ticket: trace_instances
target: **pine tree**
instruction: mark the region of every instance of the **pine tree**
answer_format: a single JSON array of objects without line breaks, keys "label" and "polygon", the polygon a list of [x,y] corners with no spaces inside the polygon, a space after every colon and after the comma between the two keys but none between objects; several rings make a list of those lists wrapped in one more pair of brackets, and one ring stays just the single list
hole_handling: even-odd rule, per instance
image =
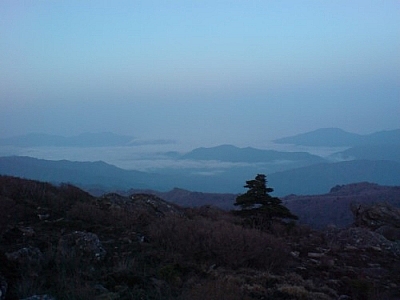
[{"label": "pine tree", "polygon": [[245,194],[239,195],[236,199],[235,206],[240,206],[240,210],[235,211],[236,214],[245,218],[252,227],[262,228],[270,226],[271,222],[275,219],[299,219],[293,214],[292,214],[288,208],[284,206],[279,198],[271,196],[269,193],[273,192],[273,188],[267,187],[266,175],[262,174],[258,174],[255,179],[247,181],[245,186],[243,186],[249,190]]}]

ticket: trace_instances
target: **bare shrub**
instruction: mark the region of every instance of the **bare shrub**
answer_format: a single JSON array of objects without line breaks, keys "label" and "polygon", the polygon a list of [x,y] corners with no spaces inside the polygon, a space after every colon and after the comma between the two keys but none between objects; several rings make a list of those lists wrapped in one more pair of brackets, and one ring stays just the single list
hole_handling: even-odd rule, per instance
[{"label": "bare shrub", "polygon": [[189,220],[185,218],[174,215],[170,215],[153,223],[149,227],[149,233],[151,241],[162,251],[167,254],[175,254],[184,256],[188,259],[195,260],[198,258],[204,258],[209,247],[207,237],[211,236],[212,228],[206,224],[199,224],[199,220]]},{"label": "bare shrub", "polygon": [[78,202],[69,210],[67,216],[70,218],[83,221],[94,224],[100,224],[109,225],[110,223],[110,219],[107,213],[101,209],[92,204],[88,203],[84,203]]},{"label": "bare shrub", "polygon": [[133,227],[137,229],[137,227],[144,227],[153,222],[155,218],[146,208],[140,207],[131,207],[127,208],[121,208],[115,209],[117,208],[111,209],[108,213],[109,217],[113,222],[114,225],[118,225],[125,228],[131,228]]},{"label": "bare shrub", "polygon": [[4,197],[0,196],[0,235],[2,232],[7,226],[11,221],[18,222],[19,220],[22,216],[20,216],[20,210],[19,210],[16,202],[11,199]]},{"label": "bare shrub", "polygon": [[220,208],[208,205],[205,205],[205,206],[186,208],[185,213],[188,218],[192,219],[201,217],[209,220],[216,221],[225,221],[229,223],[235,223],[239,224],[241,222],[241,218],[231,213]]},{"label": "bare shrub", "polygon": [[257,230],[244,228],[224,222],[216,222],[215,229],[212,234],[212,246],[211,250],[216,256],[217,262],[234,268],[245,267],[257,268],[273,270],[284,265],[287,259],[287,250],[282,242],[271,235]]},{"label": "bare shrub", "polygon": [[297,299],[309,299],[309,292],[302,286],[298,286],[286,284],[282,284],[284,285],[279,286],[277,290],[283,295]]},{"label": "bare shrub", "polygon": [[175,216],[171,216],[154,223],[150,228],[150,237],[154,244],[162,249],[167,256],[178,258],[193,261],[198,263],[202,261],[230,267],[232,268],[251,267],[262,269],[274,270],[283,266],[288,258],[288,252],[283,243],[271,235],[254,229],[248,229],[223,221],[215,221],[205,220],[204,218],[190,219]]},{"label": "bare shrub", "polygon": [[195,285],[189,289],[184,292],[179,299],[183,300],[187,299],[196,300],[204,300],[206,295],[206,300],[250,300],[251,298],[245,295],[244,291],[241,289],[240,285],[236,284],[235,282],[224,279],[219,278],[217,279],[209,279]]}]

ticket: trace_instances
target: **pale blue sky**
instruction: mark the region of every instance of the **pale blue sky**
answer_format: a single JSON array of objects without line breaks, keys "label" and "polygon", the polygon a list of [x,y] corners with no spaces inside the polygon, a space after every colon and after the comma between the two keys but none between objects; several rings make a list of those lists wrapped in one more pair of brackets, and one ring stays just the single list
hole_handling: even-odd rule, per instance
[{"label": "pale blue sky", "polygon": [[225,143],[242,145],[312,130],[322,127],[339,127],[352,132],[367,133],[379,130],[400,128],[400,2],[396,0],[376,1],[151,1],[91,1],[1,0],[0,6],[0,137],[31,132],[71,135],[87,132],[111,131],[143,138],[171,138],[206,145]]}]

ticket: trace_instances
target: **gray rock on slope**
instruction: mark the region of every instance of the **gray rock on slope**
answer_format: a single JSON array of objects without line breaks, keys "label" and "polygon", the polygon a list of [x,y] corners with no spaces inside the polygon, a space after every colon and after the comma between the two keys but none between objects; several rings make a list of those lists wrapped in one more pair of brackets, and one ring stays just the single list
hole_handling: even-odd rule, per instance
[{"label": "gray rock on slope", "polygon": [[106,250],[102,246],[100,241],[96,234],[88,232],[75,231],[60,238],[58,245],[58,254],[62,257],[83,257],[87,259],[94,262],[103,260],[106,254]]},{"label": "gray rock on slope", "polygon": [[351,209],[354,216],[354,225],[358,227],[364,227],[381,234],[386,238],[390,240],[400,240],[400,209],[392,206],[390,204],[382,202],[383,203],[379,203],[371,205],[366,205],[360,204],[351,206]]}]

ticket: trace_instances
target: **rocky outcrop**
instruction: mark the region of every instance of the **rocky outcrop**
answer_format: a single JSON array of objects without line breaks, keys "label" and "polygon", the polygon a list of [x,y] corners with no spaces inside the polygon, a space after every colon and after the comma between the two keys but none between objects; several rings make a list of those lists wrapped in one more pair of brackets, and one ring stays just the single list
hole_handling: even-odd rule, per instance
[{"label": "rocky outcrop", "polygon": [[55,298],[46,294],[42,295],[34,295],[27,298],[26,298],[20,300],[56,300]]},{"label": "rocky outcrop", "polygon": [[375,230],[381,227],[386,225],[395,227],[400,229],[400,209],[383,202],[372,205],[353,205],[352,209],[355,219],[355,226],[366,227]]},{"label": "rocky outcrop", "polygon": [[382,235],[374,231],[372,231],[366,228],[356,227],[351,227],[353,228],[343,229],[336,233],[335,238],[337,244],[341,244],[341,247],[346,250],[350,250],[354,249],[361,250],[371,250],[380,252],[383,251],[389,252],[395,255],[400,255],[400,246],[398,243],[391,241],[387,239]]},{"label": "rocky outcrop", "polygon": [[103,247],[97,235],[93,233],[87,232],[76,231],[60,238],[57,249],[58,255],[62,258],[69,258],[74,257],[85,258],[87,261],[96,262],[102,261],[106,255],[106,251]]},{"label": "rocky outcrop", "polygon": [[169,213],[173,213],[180,214],[181,210],[176,206],[171,203],[167,202],[156,196],[147,194],[134,194],[130,196],[130,198],[134,203],[135,205],[142,206],[146,207],[147,209],[151,209],[153,213],[154,214],[158,216],[164,215]]},{"label": "rocky outcrop", "polygon": [[40,265],[43,260],[43,255],[39,248],[28,246],[30,247],[25,247],[18,250],[10,253],[6,253],[6,255],[7,259],[16,263],[21,266],[26,265]]},{"label": "rocky outcrop", "polygon": [[122,196],[114,193],[110,193],[96,199],[96,204],[98,207],[105,208],[113,210],[122,210],[120,209],[131,211],[139,209],[145,210],[149,214],[158,217],[170,213],[182,214],[182,209],[177,206],[158,197],[154,195],[148,194],[133,194],[128,197]]},{"label": "rocky outcrop", "polygon": [[391,241],[400,239],[400,209],[392,206],[387,203],[379,203],[371,205],[352,205],[351,210],[354,216],[354,225],[358,227],[364,227],[381,234]]}]

